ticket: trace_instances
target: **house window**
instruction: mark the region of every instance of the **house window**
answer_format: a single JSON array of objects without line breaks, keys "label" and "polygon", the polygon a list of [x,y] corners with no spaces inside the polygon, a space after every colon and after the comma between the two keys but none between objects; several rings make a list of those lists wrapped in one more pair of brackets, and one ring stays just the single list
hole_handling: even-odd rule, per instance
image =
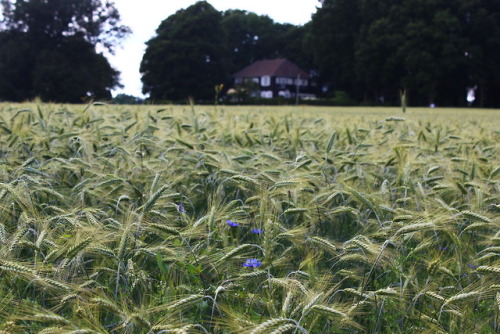
[{"label": "house window", "polygon": [[236,79],[235,77],[235,84],[241,84],[243,81],[241,77],[237,77]]},{"label": "house window", "polygon": [[266,87],[270,86],[271,82],[271,80],[270,76],[262,76],[261,79],[261,86]]},{"label": "house window", "polygon": [[271,91],[261,91],[261,98],[272,98],[273,96],[273,92]]},{"label": "house window", "polygon": [[255,83],[259,84],[259,78],[258,77],[254,77],[253,79],[252,77],[252,82],[256,82]]},{"label": "house window", "polygon": [[304,79],[301,79],[297,78],[296,80],[295,78],[295,83],[293,83],[297,86],[307,86],[308,84],[308,80]]},{"label": "house window", "polygon": [[280,90],[278,93],[279,96],[286,98],[290,98],[291,96],[291,94],[289,90]]},{"label": "house window", "polygon": [[277,77],[276,80],[276,84],[281,85],[293,85],[294,83],[292,78],[282,77]]}]

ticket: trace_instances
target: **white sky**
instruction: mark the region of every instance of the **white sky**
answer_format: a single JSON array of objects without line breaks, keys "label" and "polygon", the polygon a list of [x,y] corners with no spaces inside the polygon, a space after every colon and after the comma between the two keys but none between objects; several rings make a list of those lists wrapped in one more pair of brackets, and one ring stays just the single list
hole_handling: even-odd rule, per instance
[{"label": "white sky", "polygon": [[[194,0],[115,0],[115,5],[121,15],[122,23],[130,27],[133,32],[126,40],[122,41],[122,46],[117,48],[114,56],[109,56],[109,60],[114,67],[121,72],[121,82],[125,87],[114,92],[116,93],[124,93],[136,96],[142,96],[142,85],[140,78],[139,68],[145,49],[145,42],[154,36],[156,29],[162,21],[180,9],[188,7],[198,1]],[[271,17],[275,22],[302,25],[309,21],[312,14],[316,12],[316,7],[321,5],[318,0],[208,0],[210,4],[220,11],[224,11],[228,9],[240,9]]]}]

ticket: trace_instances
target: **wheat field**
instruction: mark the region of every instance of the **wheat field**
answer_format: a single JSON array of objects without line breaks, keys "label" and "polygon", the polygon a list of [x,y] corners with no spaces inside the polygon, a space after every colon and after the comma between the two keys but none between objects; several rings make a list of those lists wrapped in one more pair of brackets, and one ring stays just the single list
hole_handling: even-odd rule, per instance
[{"label": "wheat field", "polygon": [[27,104],[0,104],[0,333],[219,333],[223,334],[334,333],[494,333],[500,330],[500,114],[497,110],[463,109],[422,109],[358,108],[183,106],[142,106]]}]

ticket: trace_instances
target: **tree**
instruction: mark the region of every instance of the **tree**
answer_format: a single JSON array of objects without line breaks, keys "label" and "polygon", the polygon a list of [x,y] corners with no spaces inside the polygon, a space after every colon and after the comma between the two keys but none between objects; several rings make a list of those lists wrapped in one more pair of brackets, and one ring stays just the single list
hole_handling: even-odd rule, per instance
[{"label": "tree", "polygon": [[33,89],[43,100],[54,101],[81,102],[83,97],[91,97],[111,99],[110,89],[115,86],[118,80],[118,72],[111,68],[106,58],[101,54],[97,54],[91,44],[80,38],[66,38],[59,46],[52,49],[45,48],[41,49],[37,57],[32,77]]},{"label": "tree", "polygon": [[0,100],[21,101],[25,99],[33,97],[33,83],[32,81],[35,56],[31,51],[31,44],[23,32],[7,31],[5,32],[0,32],[0,45],[3,45],[0,49]]},{"label": "tree", "polygon": [[8,0],[0,0],[0,4],[3,8],[4,26],[10,31],[22,31],[27,33],[33,40],[42,42],[63,40],[68,36],[80,36],[94,46],[99,44],[112,51],[118,40],[130,33],[130,29],[120,24],[120,16],[112,1],[106,0],[19,0],[13,2]]},{"label": "tree", "polygon": [[40,0],[18,1],[1,0],[3,11],[2,31],[0,33],[0,41],[9,46],[0,49],[0,98],[18,101],[32,98],[37,96],[45,100],[71,102],[81,102],[82,98],[90,96],[110,98],[110,90],[118,84],[118,72],[112,68],[103,54],[95,52],[97,46],[112,52],[115,44],[129,32],[128,28],[119,24],[120,15],[111,1],[102,2],[97,0]]},{"label": "tree", "polygon": [[445,0],[405,0],[397,2],[386,0],[371,1],[359,0],[325,0],[322,6],[312,18],[309,45],[324,83],[329,83],[336,89],[344,90],[357,99],[372,102],[386,100],[397,101],[400,89],[408,92],[410,102],[414,105],[427,105],[432,102],[441,105],[465,105],[465,92],[467,87],[478,87],[480,105],[489,106],[500,105],[500,100],[494,92],[500,88],[500,81],[496,74],[500,69],[500,59],[496,56],[500,50],[500,5],[498,1],[460,0],[452,2]]},{"label": "tree", "polygon": [[313,15],[308,36],[308,45],[313,55],[314,63],[320,75],[320,84],[331,87],[335,90],[347,91],[351,93],[355,91],[357,84],[357,79],[355,73],[355,60],[354,56],[356,44],[360,30],[362,19],[360,16],[359,0],[325,0],[317,12]]},{"label": "tree", "polygon": [[223,83],[226,77],[225,66],[226,62],[224,36],[221,24],[221,14],[205,1],[200,1],[185,9],[179,10],[161,23],[156,32],[157,36],[148,41],[146,51],[142,60],[140,70],[142,74],[143,88],[143,93],[150,94],[150,100],[172,100],[176,101],[185,100],[190,97],[202,100],[212,100],[214,96],[214,89],[215,85]]},{"label": "tree", "polygon": [[402,5],[379,1],[376,9],[374,4],[365,3],[361,9],[364,20],[356,46],[355,55],[355,71],[366,92],[375,99],[392,96],[392,100],[397,100],[397,93],[400,89],[409,90],[413,103],[426,105],[436,102],[449,105],[458,105],[465,85],[465,76],[463,51],[465,47],[464,39],[460,32],[461,28],[454,5],[440,1],[427,1],[423,3],[407,1]]},{"label": "tree", "polygon": [[477,86],[478,105],[483,107],[500,107],[500,95],[496,92],[500,91],[500,59],[498,56],[500,53],[500,2],[495,0],[461,0],[459,6],[459,11],[461,19],[461,23],[464,27],[467,44],[465,50],[467,81],[469,87]]},{"label": "tree", "polygon": [[117,95],[113,98],[112,103],[117,104],[125,104],[130,105],[139,104],[143,104],[143,102],[144,102],[142,98],[131,95],[121,93]]}]

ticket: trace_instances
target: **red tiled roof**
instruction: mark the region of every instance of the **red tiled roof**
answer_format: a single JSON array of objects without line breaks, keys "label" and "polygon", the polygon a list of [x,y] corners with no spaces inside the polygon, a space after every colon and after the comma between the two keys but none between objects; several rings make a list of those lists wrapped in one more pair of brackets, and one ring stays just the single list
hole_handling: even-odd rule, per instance
[{"label": "red tiled roof", "polygon": [[309,77],[308,73],[301,69],[290,61],[286,59],[274,59],[272,60],[264,60],[258,61],[250,65],[233,75],[233,77],[258,77],[266,75],[277,77],[288,77],[295,78],[299,76],[303,79],[308,79]]}]

